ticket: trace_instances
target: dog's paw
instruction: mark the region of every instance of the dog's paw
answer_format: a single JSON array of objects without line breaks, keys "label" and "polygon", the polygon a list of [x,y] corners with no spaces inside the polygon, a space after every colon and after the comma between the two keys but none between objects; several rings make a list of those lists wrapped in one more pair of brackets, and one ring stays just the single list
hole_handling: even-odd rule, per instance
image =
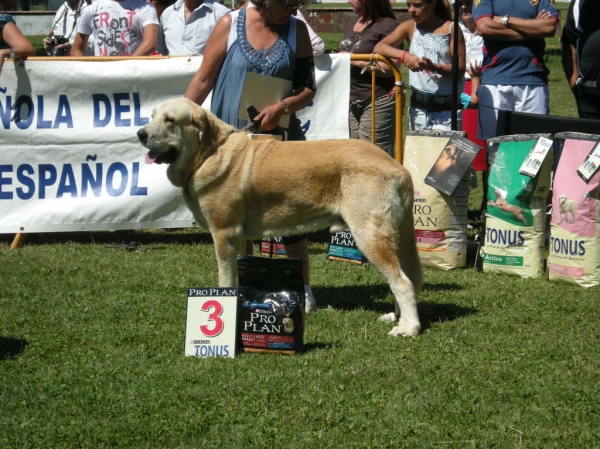
[{"label": "dog's paw", "polygon": [[379,321],[388,323],[391,322],[396,322],[398,318],[396,316],[394,312],[390,312],[392,313],[385,314],[379,317],[378,320]]},{"label": "dog's paw", "polygon": [[419,323],[415,324],[409,325],[404,324],[395,326],[388,334],[389,335],[395,337],[401,336],[406,337],[411,336],[413,337],[418,335],[421,327]]}]

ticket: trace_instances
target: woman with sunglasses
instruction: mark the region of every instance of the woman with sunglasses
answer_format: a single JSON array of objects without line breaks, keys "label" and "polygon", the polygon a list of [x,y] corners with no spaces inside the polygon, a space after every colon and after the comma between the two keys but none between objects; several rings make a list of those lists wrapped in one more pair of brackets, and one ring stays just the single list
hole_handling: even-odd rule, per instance
[{"label": "woman with sunglasses", "polygon": [[[261,110],[253,120],[259,122],[262,130],[273,131],[284,114],[290,114],[288,133],[289,140],[306,140],[294,113],[308,104],[314,97],[316,89],[313,73],[313,52],[307,28],[303,22],[292,17],[303,4],[295,0],[254,0],[254,8],[240,9],[228,13],[219,20],[208,40],[202,64],[188,86],[185,97],[201,105],[212,90],[211,111],[224,121],[237,128],[242,128],[249,123],[238,118],[241,96],[246,76],[249,72],[282,78],[293,81],[293,92]],[[308,245],[306,238],[302,237],[284,239],[288,256],[303,259],[307,313],[317,307],[309,285]]]},{"label": "woman with sunglasses", "polygon": [[[395,81],[390,68],[386,64],[378,63],[379,67],[376,71],[375,90],[375,106],[372,105],[372,72],[368,67],[371,63],[360,61],[352,61],[350,69],[350,96],[349,119],[351,138],[358,138],[372,142],[372,133],[375,132],[375,143],[394,158],[395,124],[395,96],[391,94]],[[376,44],[389,34],[395,30],[398,24],[391,5],[390,0],[348,0],[357,16],[347,23],[343,38],[338,47],[340,52],[347,52],[355,54],[371,54]],[[375,130],[372,130],[372,122],[373,106],[375,110]]]}]

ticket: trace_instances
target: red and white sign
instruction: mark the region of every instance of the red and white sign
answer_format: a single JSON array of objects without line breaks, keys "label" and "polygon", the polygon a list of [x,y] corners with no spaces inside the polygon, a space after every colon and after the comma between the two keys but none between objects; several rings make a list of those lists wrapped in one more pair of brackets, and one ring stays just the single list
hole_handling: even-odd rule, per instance
[{"label": "red and white sign", "polygon": [[225,357],[234,358],[236,350],[236,334],[238,293],[237,288],[224,288],[214,287],[212,288],[188,288],[187,311],[185,343],[185,355],[203,357]]}]

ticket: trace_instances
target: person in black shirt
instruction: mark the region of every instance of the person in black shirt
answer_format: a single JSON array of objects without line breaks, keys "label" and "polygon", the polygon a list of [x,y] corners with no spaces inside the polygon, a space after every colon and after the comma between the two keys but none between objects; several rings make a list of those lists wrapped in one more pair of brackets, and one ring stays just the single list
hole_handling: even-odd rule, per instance
[{"label": "person in black shirt", "polygon": [[600,22],[598,18],[600,13],[600,3],[596,0],[572,0],[570,4],[567,19],[561,39],[562,45],[562,63],[565,74],[575,97],[580,118],[600,119],[600,60],[598,56],[600,52]]}]

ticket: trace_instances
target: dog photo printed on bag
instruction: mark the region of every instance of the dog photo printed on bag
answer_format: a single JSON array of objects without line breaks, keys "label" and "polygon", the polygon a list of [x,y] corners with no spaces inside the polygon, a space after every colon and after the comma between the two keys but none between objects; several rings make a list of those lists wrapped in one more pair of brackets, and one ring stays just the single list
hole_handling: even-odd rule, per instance
[{"label": "dog photo printed on bag", "polygon": [[463,173],[451,196],[429,185],[426,178],[444,150],[452,139],[464,138],[465,133],[454,131],[439,131],[413,131],[406,137],[403,165],[407,167],[413,177],[414,189],[414,223],[419,257],[423,265],[444,270],[466,267],[467,246],[468,198],[470,188],[470,169]]},{"label": "dog photo printed on bag", "polygon": [[485,241],[481,251],[484,271],[511,274],[527,278],[540,276],[543,272],[543,260],[545,249],[545,222],[546,200],[549,193],[551,169],[554,155],[550,151],[541,164],[535,177],[521,173],[521,167],[539,138],[546,136],[534,135],[514,135],[498,137],[488,140],[488,155],[490,159],[490,172],[488,182]]},{"label": "dog photo printed on bag", "polygon": [[600,231],[599,220],[600,172],[597,172],[586,181],[578,171],[598,141],[599,136],[574,133],[558,133],[554,138],[556,146],[561,148],[561,155],[557,165],[553,188],[551,228],[548,265],[549,279],[575,283],[585,287],[600,285],[600,257],[598,237]]}]

